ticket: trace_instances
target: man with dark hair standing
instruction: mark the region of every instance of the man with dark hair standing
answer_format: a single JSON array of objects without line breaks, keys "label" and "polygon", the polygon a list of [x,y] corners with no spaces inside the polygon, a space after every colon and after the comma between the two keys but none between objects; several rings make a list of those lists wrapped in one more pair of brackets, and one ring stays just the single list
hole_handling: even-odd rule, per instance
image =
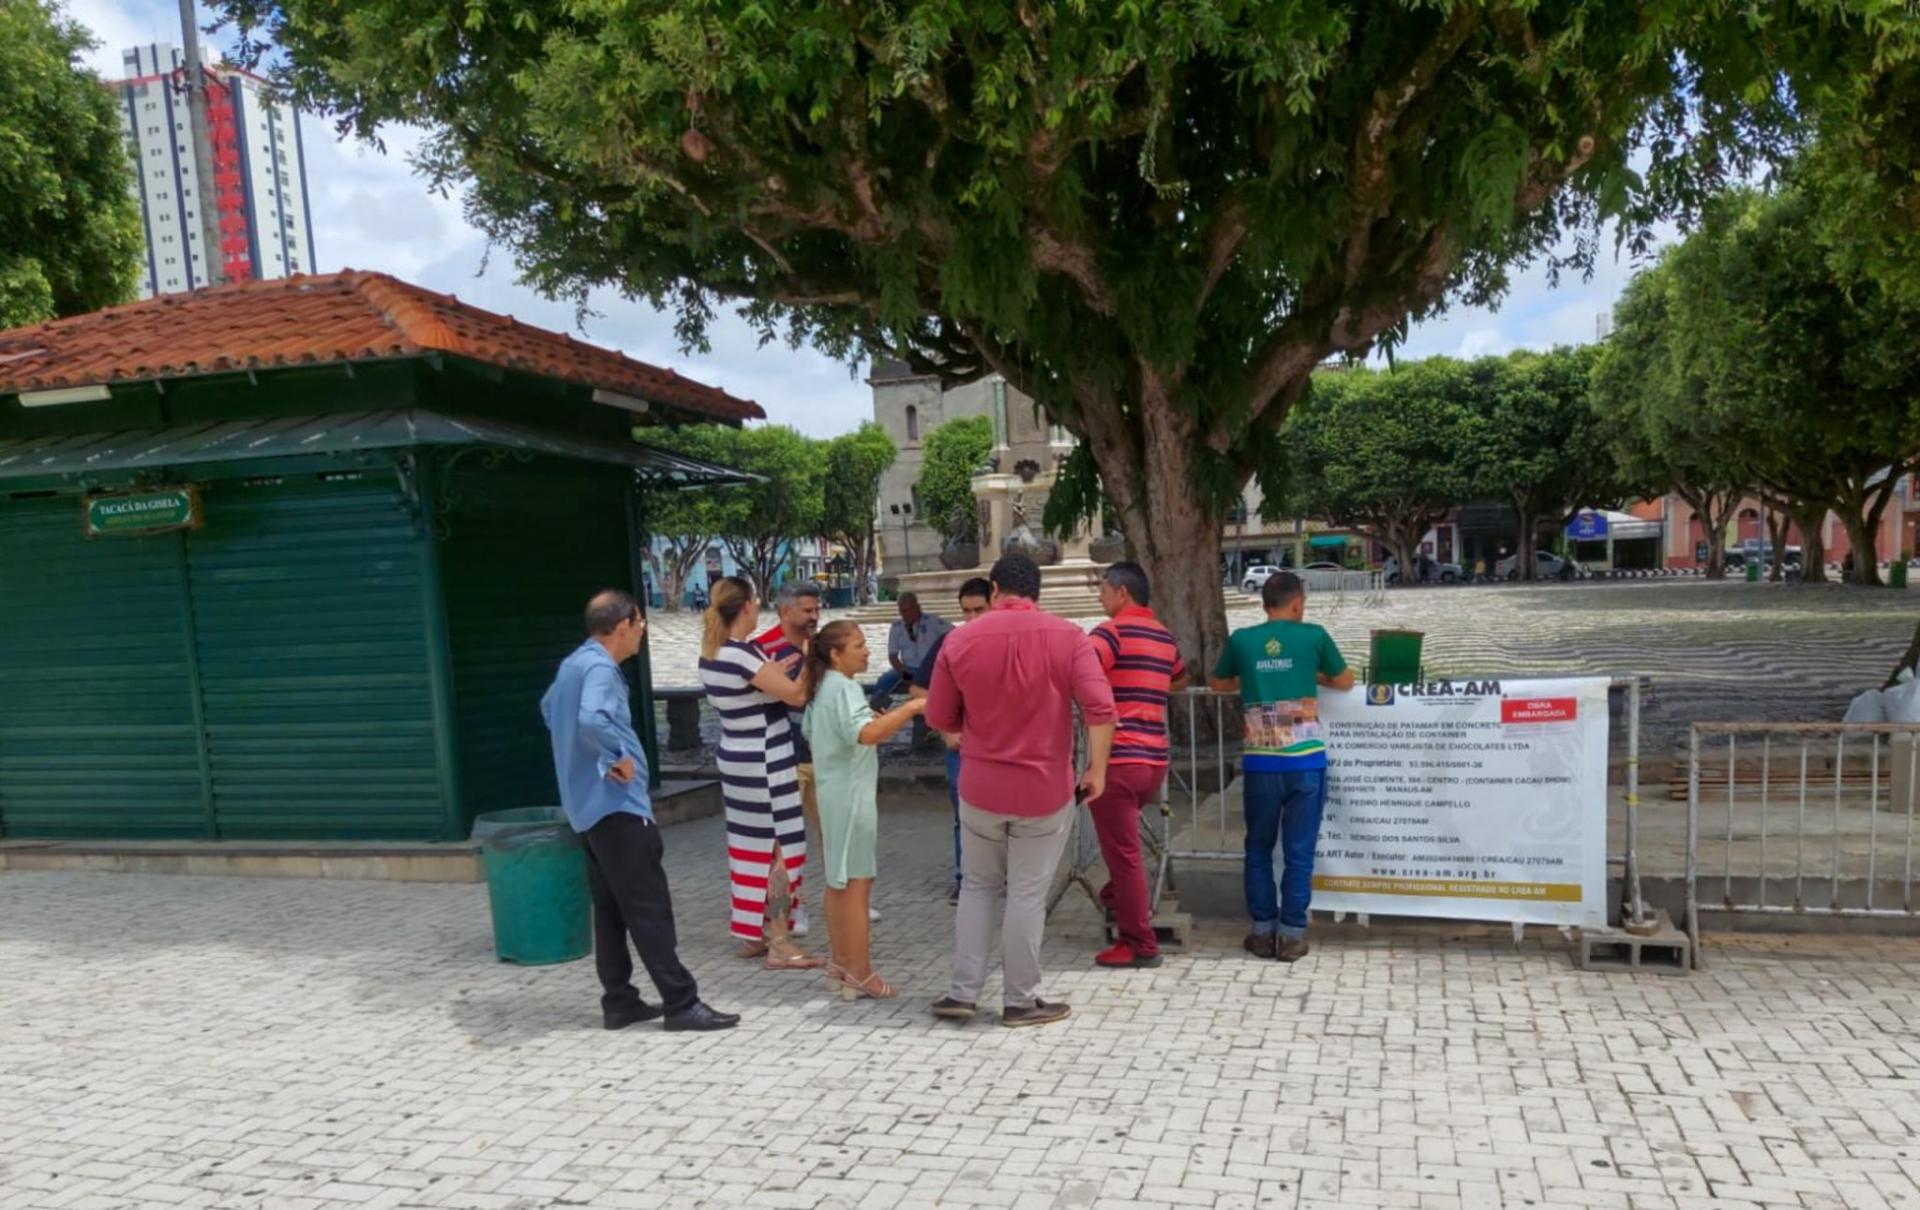
[{"label": "man with dark hair standing", "polygon": [[[817,582],[792,577],[782,584],[774,599],[777,622],[773,627],[753,639],[769,661],[785,666],[791,679],[799,679],[802,672],[801,658],[819,628],[822,594]],[[820,833],[818,806],[811,752],[802,734],[801,723],[805,709],[776,704],[767,708],[789,713],[790,733],[797,760],[797,778],[805,822],[813,838],[809,851],[817,851]],[[791,907],[789,932],[795,936],[807,936],[810,926],[804,903],[796,896]]]},{"label": "man with dark hair standing", "polygon": [[961,734],[960,804],[963,882],[956,919],[955,972],[950,993],[932,1006],[936,1016],[971,1019],[982,991],[998,912],[1003,966],[1003,1024],[1016,1027],[1064,1020],[1069,1006],[1040,999],[1040,954],[1048,890],[1069,837],[1076,794],[1073,772],[1073,706],[1078,704],[1087,728],[1090,762],[1078,788],[1089,799],[1104,794],[1114,731],[1114,702],[1090,641],[1076,625],[1039,610],[1040,568],[1026,555],[1009,554],[993,565],[993,609],[947,638],[929,687],[926,718],[939,732]]},{"label": "man with dark hair standing", "polygon": [[[611,1030],[665,1016],[664,1028],[670,1031],[727,1029],[739,1023],[738,1015],[717,1012],[699,1000],[695,979],[679,960],[671,899],[662,861],[663,843],[651,809],[645,753],[631,723],[629,685],[619,666],[638,653],[647,625],[635,600],[625,592],[606,590],[592,597],[585,610],[586,641],[562,663],[540,705],[550,736],[560,797],[569,824],[584,840],[592,901],[596,969],[603,986],[603,1025]],[[659,1008],[645,1002],[631,982],[633,963],[626,944],[629,936],[663,1001]]]},{"label": "man with dark hair standing", "polygon": [[1170,691],[1187,687],[1188,675],[1172,635],[1150,610],[1150,586],[1140,565],[1123,561],[1109,565],[1100,587],[1101,606],[1109,618],[1091,631],[1094,649],[1112,687],[1118,720],[1105,793],[1088,803],[1109,879],[1099,898],[1112,914],[1118,939],[1115,944],[1095,957],[1102,967],[1158,967],[1161,961],[1151,911],[1140,843],[1140,816],[1143,805],[1158,794],[1168,769],[1167,711]]},{"label": "man with dark hair standing", "polygon": [[[946,773],[953,819],[954,861],[954,880],[949,896],[949,903],[957,904],[962,879],[961,866],[961,831],[958,790],[961,761],[958,734],[943,733],[942,737],[946,744]],[[972,577],[961,583],[957,596],[962,626],[984,615],[991,606],[992,586],[986,578]],[[935,640],[925,660],[916,672],[910,694],[915,697],[925,697],[932,681],[938,657],[951,630]]]},{"label": "man with dark hair standing", "polygon": [[[1266,580],[1261,593],[1268,621],[1232,633],[1209,682],[1215,692],[1240,693],[1245,721],[1242,782],[1246,823],[1244,886],[1252,927],[1244,946],[1254,955],[1292,963],[1308,953],[1306,932],[1311,895],[1311,881],[1325,795],[1326,748],[1317,709],[1318,688],[1349,689],[1355,680],[1330,635],[1320,625],[1303,622],[1306,588],[1298,575],[1283,571]],[[1282,855],[1283,871],[1277,899],[1273,868],[1276,843]]]}]

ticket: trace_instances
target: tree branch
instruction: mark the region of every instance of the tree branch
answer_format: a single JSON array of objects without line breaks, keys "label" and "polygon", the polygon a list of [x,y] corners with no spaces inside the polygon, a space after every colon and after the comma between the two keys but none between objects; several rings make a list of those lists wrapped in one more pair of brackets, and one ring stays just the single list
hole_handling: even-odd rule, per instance
[{"label": "tree branch", "polygon": [[1478,5],[1459,4],[1401,78],[1376,90],[1366,117],[1357,130],[1349,181],[1350,211],[1347,251],[1344,262],[1346,284],[1351,287],[1361,282],[1371,251],[1373,224],[1386,213],[1390,190],[1387,164],[1393,132],[1403,114],[1431,85],[1480,24],[1481,11]]},{"label": "tree branch", "polygon": [[1032,261],[1038,269],[1066,276],[1077,284],[1091,307],[1099,314],[1111,317],[1116,310],[1110,289],[1101,274],[1094,251],[1084,243],[1063,239],[1041,223],[1036,222],[1029,225],[1028,233],[1032,248]]}]

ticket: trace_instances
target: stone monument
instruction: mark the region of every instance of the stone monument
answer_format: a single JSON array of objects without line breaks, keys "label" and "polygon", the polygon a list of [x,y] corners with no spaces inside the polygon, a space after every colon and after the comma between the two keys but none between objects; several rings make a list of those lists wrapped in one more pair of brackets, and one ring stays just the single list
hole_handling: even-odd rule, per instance
[{"label": "stone monument", "polygon": [[986,464],[973,475],[971,487],[979,513],[978,566],[901,576],[901,589],[918,592],[923,608],[949,618],[957,615],[956,591],[964,579],[984,575],[1002,554],[1015,549],[1024,550],[1042,566],[1042,607],[1069,617],[1098,616],[1097,590],[1105,565],[1091,559],[1090,545],[1104,536],[1098,519],[1062,539],[1046,534],[1042,522],[1046,503],[1062,464],[1076,442],[1063,428],[1049,425],[1037,407],[1014,395],[1002,390],[994,393],[993,412],[995,446]]}]

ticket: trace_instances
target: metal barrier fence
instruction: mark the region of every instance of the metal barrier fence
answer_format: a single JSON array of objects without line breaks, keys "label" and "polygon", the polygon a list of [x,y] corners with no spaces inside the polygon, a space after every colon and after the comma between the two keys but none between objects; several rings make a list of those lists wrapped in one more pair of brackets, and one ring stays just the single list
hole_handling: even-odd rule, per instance
[{"label": "metal barrier fence", "polygon": [[[1687,764],[1686,929],[1698,950],[1702,910],[1750,913],[1920,919],[1920,904],[1915,901],[1916,804],[1920,797],[1920,724],[1698,723],[1691,728]],[[1720,894],[1706,902],[1716,884]]]},{"label": "metal barrier fence", "polygon": [[1385,574],[1379,571],[1366,571],[1311,569],[1298,573],[1309,593],[1313,594],[1316,607],[1336,607],[1354,600],[1363,605],[1381,605],[1385,598]]}]

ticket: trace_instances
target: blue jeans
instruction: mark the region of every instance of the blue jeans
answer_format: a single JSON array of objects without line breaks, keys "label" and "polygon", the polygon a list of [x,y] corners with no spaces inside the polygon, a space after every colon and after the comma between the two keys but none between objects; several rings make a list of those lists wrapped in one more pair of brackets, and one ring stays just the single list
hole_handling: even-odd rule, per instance
[{"label": "blue jeans", "polygon": [[945,753],[947,782],[953,818],[954,864],[954,881],[957,886],[961,881],[961,837],[962,829],[959,816],[958,781],[960,774],[960,754],[959,750],[948,748]]},{"label": "blue jeans", "polygon": [[[1285,938],[1303,937],[1307,926],[1313,868],[1326,792],[1325,770],[1307,770],[1291,772],[1243,772],[1243,791],[1246,826],[1244,884],[1246,901],[1256,935],[1276,934]],[[1277,845],[1282,869],[1277,903],[1274,869]]]},{"label": "blue jeans", "polygon": [[876,679],[868,696],[870,701],[890,699],[903,683],[904,679],[897,671],[889,669]]}]

